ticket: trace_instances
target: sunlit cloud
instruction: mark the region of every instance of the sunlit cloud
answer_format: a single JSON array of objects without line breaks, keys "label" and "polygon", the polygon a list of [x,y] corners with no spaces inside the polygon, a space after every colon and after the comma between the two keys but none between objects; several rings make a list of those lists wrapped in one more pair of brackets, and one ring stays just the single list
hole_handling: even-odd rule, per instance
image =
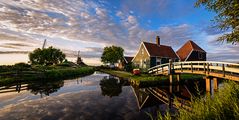
[{"label": "sunlit cloud", "polygon": [[[181,3],[162,0],[150,0],[142,2],[130,1],[122,0],[119,5],[111,1],[106,1],[102,0],[98,1],[92,1],[82,0],[78,1],[72,0],[63,0],[59,1],[55,0],[9,0],[7,1],[0,1],[0,51],[22,51],[24,50],[31,51],[42,46],[43,40],[47,38],[47,46],[53,46],[61,49],[66,52],[67,57],[75,57],[78,50],[81,51],[81,55],[83,59],[87,58],[87,62],[91,58],[98,63],[100,63],[99,59],[104,46],[113,45],[117,45],[123,47],[125,50],[125,55],[133,56],[136,53],[141,41],[155,42],[155,36],[159,35],[163,44],[172,46],[176,50],[188,40],[192,39],[201,44],[206,44],[210,41],[201,38],[208,38],[213,35],[220,34],[214,29],[206,28],[205,25],[199,26],[200,23],[190,23],[196,19],[186,21],[188,14],[189,16],[194,12],[200,14],[195,9],[192,2],[185,7],[184,3]],[[163,21],[172,21],[171,18],[178,19],[186,22],[173,22],[169,23]],[[211,47],[202,46],[211,53],[215,46]],[[199,20],[201,20],[200,15],[197,15]],[[182,18],[186,16],[185,20]]]}]

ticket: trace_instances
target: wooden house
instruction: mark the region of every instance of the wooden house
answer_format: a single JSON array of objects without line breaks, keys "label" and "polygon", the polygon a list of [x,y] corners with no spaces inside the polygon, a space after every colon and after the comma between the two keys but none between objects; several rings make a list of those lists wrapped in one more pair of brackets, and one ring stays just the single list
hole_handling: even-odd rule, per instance
[{"label": "wooden house", "polygon": [[176,52],[181,62],[182,61],[206,61],[206,52],[194,42],[190,40],[188,41]]},{"label": "wooden house", "polygon": [[171,47],[172,46],[161,45],[160,42],[160,38],[158,35],[156,38],[156,43],[141,42],[139,49],[137,53],[133,59],[132,62],[134,65],[135,66],[140,68],[145,69],[158,65],[166,63],[168,63],[170,59],[173,61],[178,61],[179,58],[178,57],[174,51]]},{"label": "wooden house", "polygon": [[131,60],[132,62],[133,57],[124,56],[122,61],[121,59],[118,63],[118,68],[121,69],[125,69],[126,65],[131,64]]}]

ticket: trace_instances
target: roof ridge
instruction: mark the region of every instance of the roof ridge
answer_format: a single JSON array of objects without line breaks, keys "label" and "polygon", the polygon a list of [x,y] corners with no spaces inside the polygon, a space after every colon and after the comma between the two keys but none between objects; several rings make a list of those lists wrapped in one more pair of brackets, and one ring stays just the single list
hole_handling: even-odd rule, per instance
[{"label": "roof ridge", "polygon": [[[204,50],[193,41],[191,40],[189,40],[190,43],[193,51],[194,50],[200,49],[198,50],[201,51],[206,52]],[[193,47],[193,43],[194,45],[196,48]]]},{"label": "roof ridge", "polygon": [[194,42],[192,40],[188,40],[189,43],[191,48],[192,48],[193,51],[194,49],[192,44]]},{"label": "roof ridge", "polygon": [[156,45],[160,47],[161,46],[170,47],[172,46],[164,45],[160,45],[162,44],[158,45],[155,43],[147,42],[143,41],[143,43],[146,43]]}]

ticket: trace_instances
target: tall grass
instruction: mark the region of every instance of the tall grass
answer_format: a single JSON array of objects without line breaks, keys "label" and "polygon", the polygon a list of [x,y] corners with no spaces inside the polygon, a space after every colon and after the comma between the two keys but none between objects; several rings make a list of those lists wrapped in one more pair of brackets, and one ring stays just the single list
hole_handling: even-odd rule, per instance
[{"label": "tall grass", "polygon": [[14,71],[9,71],[9,76],[6,72],[1,74],[3,74],[2,76],[0,73],[0,86],[9,85],[16,83],[23,82],[31,81],[46,80],[59,80],[75,78],[75,77],[88,75],[94,73],[94,71],[95,71],[93,67],[78,67],[74,68],[70,67],[64,67],[64,68],[46,69],[45,68],[43,69],[37,68],[36,70],[24,71],[19,72],[18,76]]},{"label": "tall grass", "polygon": [[82,67],[78,68],[73,68],[57,69],[49,70],[45,71],[45,74],[44,75],[46,79],[60,79],[73,78],[75,77],[88,75],[93,73],[94,72],[94,68],[90,67]]},{"label": "tall grass", "polygon": [[[239,85],[235,82],[229,81],[224,83],[222,88],[220,88],[219,92],[218,92],[212,97],[208,96],[196,98],[192,101],[192,110],[190,111],[183,109],[179,109],[177,116],[176,114],[176,119],[181,120],[238,120],[239,118]],[[160,119],[169,119],[172,117],[167,115],[168,116],[160,117],[158,118]]]}]

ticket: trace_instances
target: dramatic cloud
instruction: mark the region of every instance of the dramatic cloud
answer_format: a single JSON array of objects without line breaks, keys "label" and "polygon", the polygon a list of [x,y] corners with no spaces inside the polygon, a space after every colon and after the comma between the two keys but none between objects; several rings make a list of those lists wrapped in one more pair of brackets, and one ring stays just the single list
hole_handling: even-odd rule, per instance
[{"label": "dramatic cloud", "polygon": [[148,0],[144,1],[132,0],[122,0],[121,9],[124,11],[129,11],[134,12],[132,11],[137,11],[138,15],[145,17],[156,17],[156,16],[160,17],[173,18],[181,16],[179,17],[181,17],[193,12],[193,7],[194,9],[193,2],[195,1],[186,1],[192,5],[184,5],[185,3],[172,0]]},{"label": "dramatic cloud", "polygon": [[[134,0],[126,0],[120,1],[120,6],[115,6],[112,1],[107,1],[101,0],[97,1],[79,0],[9,0],[1,1],[0,2],[0,51],[21,51],[25,50],[30,51],[41,46],[44,39],[47,39],[47,46],[53,46],[61,49],[66,52],[68,57],[74,57],[80,49],[82,58],[96,59],[100,58],[103,47],[109,45],[117,45],[122,47],[125,49],[126,55],[134,55],[141,41],[155,42],[155,38],[158,34],[161,38],[161,43],[173,46],[175,50],[189,39],[198,39],[200,44],[201,42],[199,37],[194,36],[198,34],[202,35],[203,37],[218,34],[215,30],[207,29],[203,29],[206,27],[195,27],[195,25],[186,22],[174,23],[170,24],[166,23],[165,24],[161,21],[171,21],[171,18],[175,18],[184,16],[193,12],[193,2],[190,2],[190,5],[184,5],[184,3],[174,1],[162,0],[149,0],[142,2]],[[159,20],[160,25],[155,25],[155,21]],[[200,33],[202,32],[206,33],[203,35]],[[143,18],[148,16],[148,18]]]}]

